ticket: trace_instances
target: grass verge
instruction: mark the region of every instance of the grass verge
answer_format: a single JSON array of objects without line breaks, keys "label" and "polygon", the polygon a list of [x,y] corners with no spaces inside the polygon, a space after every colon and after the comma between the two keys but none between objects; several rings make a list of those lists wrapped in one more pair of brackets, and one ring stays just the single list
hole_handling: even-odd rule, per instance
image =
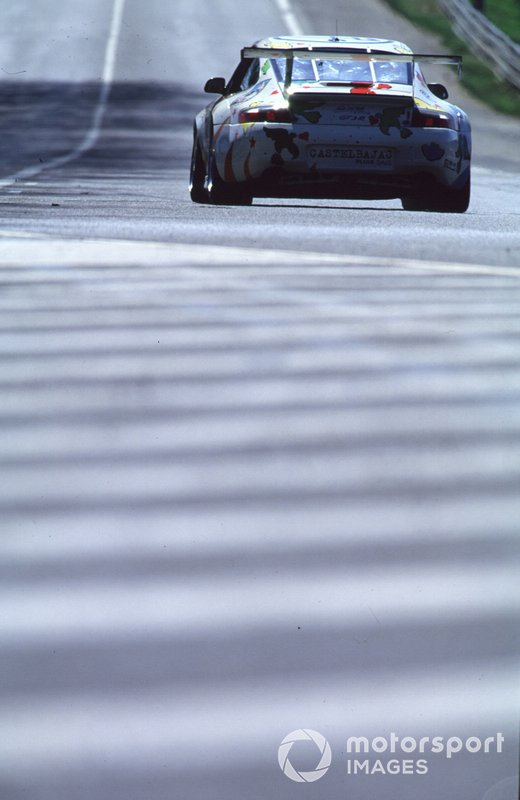
[{"label": "grass verge", "polygon": [[474,95],[499,112],[520,117],[520,93],[511,85],[506,82],[496,78],[492,71],[479,59],[472,53],[468,46],[454,34],[449,21],[439,9],[435,0],[385,0],[391,7],[419,27],[437,34],[442,40],[448,51],[462,55],[464,59],[464,66],[462,80],[463,85]]},{"label": "grass verge", "polygon": [[516,0],[485,0],[485,14],[491,22],[492,22],[514,40],[520,43],[520,3]]}]

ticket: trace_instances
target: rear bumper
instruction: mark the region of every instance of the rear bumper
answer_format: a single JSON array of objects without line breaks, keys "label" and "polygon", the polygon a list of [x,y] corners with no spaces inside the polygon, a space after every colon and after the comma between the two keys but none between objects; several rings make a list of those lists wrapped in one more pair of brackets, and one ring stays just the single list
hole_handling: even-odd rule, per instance
[{"label": "rear bumper", "polygon": [[368,198],[399,197],[426,180],[447,187],[456,186],[469,167],[471,152],[471,143],[466,135],[450,129],[393,129],[385,134],[373,127],[349,127],[337,125],[313,127],[275,124],[229,125],[229,138],[221,137],[216,150],[217,169],[225,182],[251,182],[254,193],[261,196],[269,195]]},{"label": "rear bumper", "polygon": [[305,173],[289,172],[279,168],[273,167],[265,171],[261,177],[248,181],[253,195],[258,197],[327,198],[356,199],[390,199],[412,193],[417,186],[423,186],[434,179],[429,174],[392,173],[391,175],[365,172],[343,172]]}]

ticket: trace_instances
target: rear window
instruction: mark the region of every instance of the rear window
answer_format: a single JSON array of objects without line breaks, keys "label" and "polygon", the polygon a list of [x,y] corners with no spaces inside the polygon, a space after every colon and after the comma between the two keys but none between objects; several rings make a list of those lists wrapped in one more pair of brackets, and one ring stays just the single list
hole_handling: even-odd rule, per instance
[{"label": "rear window", "polygon": [[[406,84],[411,85],[411,64],[404,62],[371,62],[335,60],[311,60],[294,58],[292,78],[293,83],[326,82],[356,83],[358,82]],[[287,58],[274,59],[275,69],[281,82],[285,81]]]}]

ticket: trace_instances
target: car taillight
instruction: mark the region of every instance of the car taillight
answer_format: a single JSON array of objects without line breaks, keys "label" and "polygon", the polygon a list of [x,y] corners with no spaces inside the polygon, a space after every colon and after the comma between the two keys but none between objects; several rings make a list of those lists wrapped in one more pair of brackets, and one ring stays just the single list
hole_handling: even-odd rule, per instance
[{"label": "car taillight", "polygon": [[432,111],[415,107],[412,116],[411,127],[436,128],[443,128],[456,130],[457,128],[454,118],[450,114],[434,111]]},{"label": "car taillight", "polygon": [[238,119],[239,123],[260,123],[264,122],[285,123],[290,123],[294,120],[291,111],[287,108],[273,108],[257,107],[240,111]]}]

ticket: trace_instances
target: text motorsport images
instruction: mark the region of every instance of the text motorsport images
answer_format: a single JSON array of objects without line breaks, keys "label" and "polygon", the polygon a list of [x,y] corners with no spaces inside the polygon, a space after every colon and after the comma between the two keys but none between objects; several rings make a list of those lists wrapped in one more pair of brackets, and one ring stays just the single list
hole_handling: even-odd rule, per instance
[{"label": "text motorsport images", "polygon": [[[463,739],[456,736],[448,737],[438,736],[417,738],[410,736],[400,737],[392,732],[389,737],[377,736],[372,739],[365,737],[349,737],[346,744],[347,759],[347,775],[427,775],[429,767],[427,758],[409,757],[413,754],[443,756],[449,760],[463,752],[470,754],[502,754],[505,736],[501,733],[483,739],[474,735]],[[322,734],[311,729],[298,729],[288,734],[281,743],[278,749],[278,763],[284,774],[294,782],[309,783],[321,779],[328,771],[332,762],[332,753],[330,745]],[[301,742],[314,743],[319,753],[319,761],[313,770],[297,770],[289,757],[294,745]],[[353,754],[369,758],[350,758]]]}]

